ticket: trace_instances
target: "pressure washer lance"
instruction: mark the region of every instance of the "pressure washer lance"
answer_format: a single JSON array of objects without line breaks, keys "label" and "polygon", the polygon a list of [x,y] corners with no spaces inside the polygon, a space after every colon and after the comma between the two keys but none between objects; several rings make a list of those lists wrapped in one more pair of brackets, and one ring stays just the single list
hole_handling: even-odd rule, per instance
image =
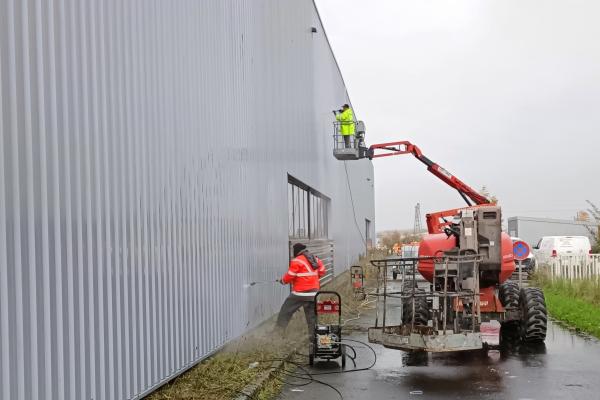
[{"label": "pressure washer lance", "polygon": [[257,281],[249,283],[243,285],[244,288],[248,288],[255,285],[260,284],[279,283],[281,283],[281,280],[279,279],[272,281]]}]

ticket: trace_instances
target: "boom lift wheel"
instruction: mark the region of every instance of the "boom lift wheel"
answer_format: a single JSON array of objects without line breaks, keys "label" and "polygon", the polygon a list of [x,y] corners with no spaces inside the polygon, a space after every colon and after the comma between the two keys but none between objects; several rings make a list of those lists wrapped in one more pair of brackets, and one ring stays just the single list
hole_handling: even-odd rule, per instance
[{"label": "boom lift wheel", "polygon": [[519,307],[519,302],[520,290],[517,282],[508,280],[500,285],[499,292],[499,298],[503,307],[508,308],[515,308]]},{"label": "boom lift wheel", "polygon": [[[414,297],[414,324],[418,326],[427,326],[430,316],[429,307],[427,303],[427,299],[424,297]],[[403,300],[402,308],[403,307],[402,319],[404,324],[411,324],[413,317],[413,302],[411,298],[407,298]],[[403,285],[403,292],[405,295],[410,293],[415,283],[412,281],[406,281]],[[415,287],[414,290],[416,294],[423,294],[424,291]]]},{"label": "boom lift wheel", "polygon": [[[520,290],[517,282],[508,280],[500,285],[499,290],[499,299],[503,307],[508,310],[515,310],[519,309],[519,304]],[[501,341],[511,342],[516,341],[520,338],[520,320],[509,320],[501,322],[501,336],[500,334]]]},{"label": "boom lift wheel", "polygon": [[532,287],[522,288],[520,292],[519,303],[521,314],[521,330],[520,328],[521,339],[525,342],[533,343],[538,342],[542,342],[546,339],[547,323],[547,312],[544,295],[541,289]]}]

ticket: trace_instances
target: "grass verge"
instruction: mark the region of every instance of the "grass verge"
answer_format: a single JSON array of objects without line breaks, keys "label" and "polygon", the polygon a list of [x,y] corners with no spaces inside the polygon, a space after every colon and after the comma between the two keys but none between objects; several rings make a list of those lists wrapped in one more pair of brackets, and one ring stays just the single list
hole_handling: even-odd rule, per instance
[{"label": "grass verge", "polygon": [[[145,398],[149,400],[221,400],[236,398],[241,392],[244,387],[254,381],[260,373],[271,366],[269,359],[274,358],[274,354],[258,351],[228,353],[226,350],[202,362],[194,368]],[[266,383],[254,398],[258,400],[265,400],[270,399],[279,392],[281,385],[278,380],[271,380]]]},{"label": "grass verge", "polygon": [[600,338],[600,307],[589,303],[583,300],[577,299],[556,291],[550,290],[545,290],[544,292],[547,306],[551,316],[568,324],[582,331]]},{"label": "grass verge", "polygon": [[551,316],[568,324],[584,332],[600,338],[600,283],[596,281],[584,280],[577,280],[573,281],[562,279],[550,279],[548,275],[538,274],[534,278],[536,284],[544,289],[544,293],[548,310]]}]

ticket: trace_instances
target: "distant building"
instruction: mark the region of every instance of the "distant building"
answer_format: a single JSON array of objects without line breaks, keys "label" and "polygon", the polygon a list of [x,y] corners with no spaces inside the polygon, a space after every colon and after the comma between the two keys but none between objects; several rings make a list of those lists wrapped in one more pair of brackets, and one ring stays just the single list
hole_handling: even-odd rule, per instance
[{"label": "distant building", "polygon": [[540,218],[516,216],[508,219],[508,233],[512,236],[517,236],[529,244],[534,245],[538,243],[541,237],[546,236],[561,236],[565,235],[580,236],[588,236],[594,244],[594,235],[588,230],[589,222],[581,221]]}]

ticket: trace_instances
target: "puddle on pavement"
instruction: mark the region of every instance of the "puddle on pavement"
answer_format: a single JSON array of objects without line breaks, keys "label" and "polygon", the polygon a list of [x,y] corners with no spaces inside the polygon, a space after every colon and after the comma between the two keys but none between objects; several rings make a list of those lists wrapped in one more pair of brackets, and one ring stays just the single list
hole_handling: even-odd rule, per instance
[{"label": "puddle on pavement", "polygon": [[[507,390],[513,392],[520,386],[530,388],[532,382],[545,374],[545,370],[551,366],[558,368],[568,368],[570,363],[588,368],[600,368],[600,346],[599,341],[575,335],[567,330],[551,322],[548,328],[546,343],[532,344],[513,343],[498,350],[490,350],[486,356],[482,351],[474,352],[442,353],[435,354],[419,353],[408,353],[387,349],[379,352],[377,366],[378,378],[388,383],[397,384],[410,391],[424,391],[424,394],[461,393],[503,393]],[[563,387],[574,389],[581,387],[581,383],[569,381],[570,377],[564,377]],[[568,362],[564,359],[568,354]]]}]

